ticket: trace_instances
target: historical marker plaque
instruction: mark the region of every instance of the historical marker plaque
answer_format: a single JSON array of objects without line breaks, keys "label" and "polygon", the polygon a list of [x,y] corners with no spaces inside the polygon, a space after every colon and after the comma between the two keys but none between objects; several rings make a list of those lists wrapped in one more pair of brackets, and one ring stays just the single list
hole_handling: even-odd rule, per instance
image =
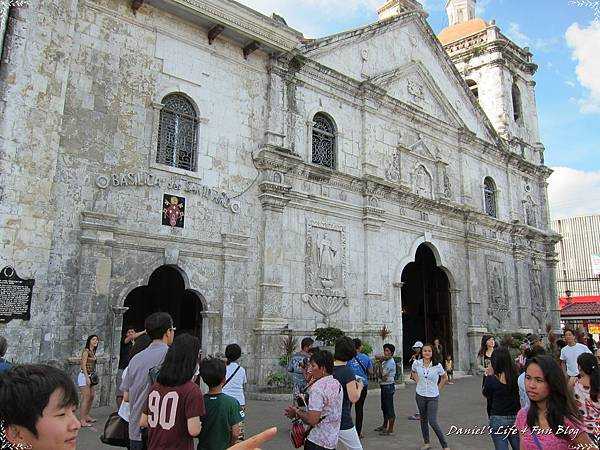
[{"label": "historical marker plaque", "polygon": [[14,268],[7,266],[0,271],[0,323],[6,323],[13,319],[30,320],[31,303],[33,288],[35,281],[34,279],[25,280],[20,278],[17,274]]}]

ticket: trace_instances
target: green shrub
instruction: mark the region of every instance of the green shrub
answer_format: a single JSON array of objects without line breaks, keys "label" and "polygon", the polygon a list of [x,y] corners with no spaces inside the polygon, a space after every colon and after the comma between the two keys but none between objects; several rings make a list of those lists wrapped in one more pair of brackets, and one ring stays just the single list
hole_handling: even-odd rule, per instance
[{"label": "green shrub", "polygon": [[282,372],[279,372],[281,371],[270,374],[266,381],[268,386],[273,387],[283,387],[289,384],[289,380],[286,373]]},{"label": "green shrub", "polygon": [[286,368],[288,365],[291,358],[291,356],[287,355],[282,355],[281,357],[280,355],[278,362],[279,366]]},{"label": "green shrub", "polygon": [[371,344],[367,342],[364,342],[362,343],[363,347],[363,354],[364,352],[367,356],[368,355],[372,354],[373,350],[373,348]]},{"label": "green shrub", "polygon": [[314,332],[316,339],[323,342],[325,346],[331,346],[335,345],[335,341],[340,337],[345,336],[345,333],[341,330],[337,328],[333,327],[326,327],[324,328],[317,328]]}]

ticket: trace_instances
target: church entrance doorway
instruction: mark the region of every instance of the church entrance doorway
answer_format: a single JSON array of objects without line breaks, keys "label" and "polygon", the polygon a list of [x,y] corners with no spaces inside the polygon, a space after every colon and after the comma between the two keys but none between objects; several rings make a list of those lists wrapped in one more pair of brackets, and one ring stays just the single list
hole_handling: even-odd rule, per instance
[{"label": "church entrance doorway", "polygon": [[408,263],[401,274],[402,289],[403,360],[405,366],[409,366],[409,361],[412,354],[412,346],[416,341],[420,341],[424,344],[438,338],[444,349],[444,353],[452,353],[452,330],[449,283],[447,275],[437,265],[434,253],[427,244],[421,244],[417,249],[414,262]]},{"label": "church entrance doorway", "polygon": [[123,317],[123,333],[129,328],[134,328],[138,331],[143,330],[146,317],[155,312],[166,312],[170,314],[176,328],[176,334],[188,333],[202,339],[202,300],[201,295],[191,289],[186,289],[184,275],[179,267],[165,265],[156,269],[149,278],[148,285],[138,287],[132,290],[125,299],[124,306],[129,308]]}]

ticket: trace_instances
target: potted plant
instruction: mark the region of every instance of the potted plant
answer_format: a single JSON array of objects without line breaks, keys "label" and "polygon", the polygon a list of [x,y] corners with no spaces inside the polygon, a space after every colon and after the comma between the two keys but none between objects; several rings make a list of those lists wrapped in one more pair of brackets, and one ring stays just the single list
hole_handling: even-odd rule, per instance
[{"label": "potted plant", "polygon": [[383,341],[384,341],[392,334],[391,330],[389,330],[385,324],[384,324],[380,330],[379,329],[379,334]]},{"label": "potted plant", "polygon": [[297,344],[297,339],[291,333],[281,338],[280,344],[280,349],[282,353],[279,359],[279,365],[286,368],[296,348]]}]

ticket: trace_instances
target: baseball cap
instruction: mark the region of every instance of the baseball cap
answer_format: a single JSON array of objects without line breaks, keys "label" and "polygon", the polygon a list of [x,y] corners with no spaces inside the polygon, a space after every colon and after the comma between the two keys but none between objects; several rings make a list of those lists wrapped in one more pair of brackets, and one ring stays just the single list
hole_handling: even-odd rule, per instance
[{"label": "baseball cap", "polygon": [[421,348],[423,347],[423,343],[421,341],[417,341],[413,344],[412,348]]}]

